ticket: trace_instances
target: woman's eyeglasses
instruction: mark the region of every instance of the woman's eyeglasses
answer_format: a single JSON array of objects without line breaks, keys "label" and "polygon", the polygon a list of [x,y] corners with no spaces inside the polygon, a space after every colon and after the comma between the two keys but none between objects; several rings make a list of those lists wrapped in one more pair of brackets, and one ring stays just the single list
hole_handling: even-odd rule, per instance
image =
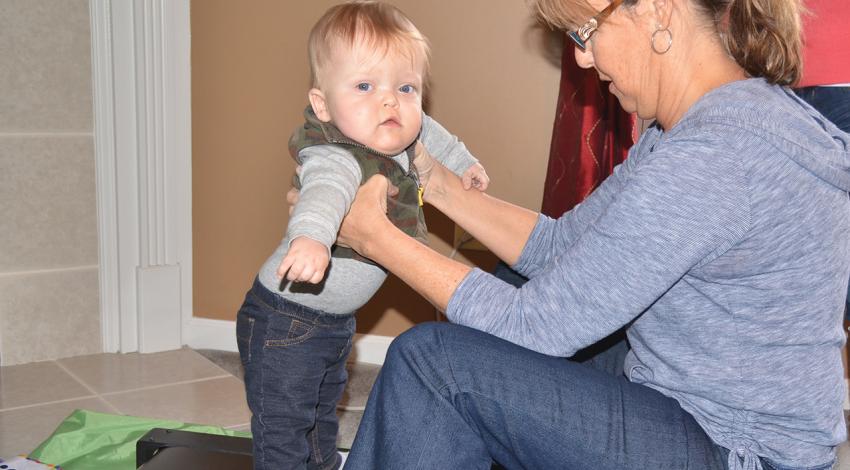
[{"label": "woman's eyeglasses", "polygon": [[568,35],[582,51],[586,50],[586,42],[602,23],[624,0],[613,0],[607,7],[580,27],[575,31],[569,31]]}]

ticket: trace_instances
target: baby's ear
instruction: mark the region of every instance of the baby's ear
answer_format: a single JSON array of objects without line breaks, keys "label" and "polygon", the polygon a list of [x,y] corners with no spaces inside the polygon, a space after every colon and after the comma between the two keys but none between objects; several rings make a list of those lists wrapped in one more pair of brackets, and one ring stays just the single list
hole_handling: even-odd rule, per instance
[{"label": "baby's ear", "polygon": [[312,88],[308,93],[308,98],[314,113],[323,122],[330,122],[331,120],[330,114],[328,110],[326,99],[322,91],[317,88]]}]

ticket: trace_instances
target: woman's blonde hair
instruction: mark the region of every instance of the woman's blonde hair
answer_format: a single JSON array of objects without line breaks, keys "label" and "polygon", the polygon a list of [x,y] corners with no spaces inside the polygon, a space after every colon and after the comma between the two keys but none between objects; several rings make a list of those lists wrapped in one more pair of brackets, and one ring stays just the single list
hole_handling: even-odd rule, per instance
[{"label": "woman's blonde hair", "polygon": [[566,30],[575,30],[586,22],[598,12],[592,8],[588,2],[584,0],[530,0],[536,13],[540,20],[554,28]]},{"label": "woman's blonde hair", "polygon": [[750,76],[765,78],[768,82],[783,85],[795,85],[802,75],[802,44],[801,7],[800,0],[694,0],[712,15],[724,44],[729,53]]},{"label": "woman's blonde hair", "polygon": [[425,67],[423,78],[428,76],[430,49],[428,41],[405,14],[395,6],[375,0],[356,0],[334,6],[327,10],[313,27],[309,35],[308,44],[312,85],[318,87],[320,80],[320,72],[329,59],[332,51],[339,46],[350,46],[359,41],[364,41],[378,53],[404,53],[412,58],[420,54],[424,61]]},{"label": "woman's blonde hair", "polygon": [[[800,0],[689,0],[701,12],[712,21],[727,51],[750,76],[764,78],[771,83],[783,85],[795,85],[799,80],[802,72],[801,7]],[[537,13],[542,20],[556,28],[572,30],[582,24],[597,13],[586,0],[532,0]],[[623,5],[634,5],[638,0],[625,0]]]}]

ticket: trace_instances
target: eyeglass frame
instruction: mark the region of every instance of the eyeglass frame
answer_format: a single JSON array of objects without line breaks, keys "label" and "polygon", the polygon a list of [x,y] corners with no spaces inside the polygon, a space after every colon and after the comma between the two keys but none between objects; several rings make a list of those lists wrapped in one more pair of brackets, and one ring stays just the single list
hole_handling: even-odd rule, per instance
[{"label": "eyeglass frame", "polygon": [[618,7],[622,4],[624,0],[613,0],[608,6],[581,26],[576,31],[569,31],[568,35],[572,40],[582,51],[586,51],[586,42],[590,37],[601,25],[606,18]]}]

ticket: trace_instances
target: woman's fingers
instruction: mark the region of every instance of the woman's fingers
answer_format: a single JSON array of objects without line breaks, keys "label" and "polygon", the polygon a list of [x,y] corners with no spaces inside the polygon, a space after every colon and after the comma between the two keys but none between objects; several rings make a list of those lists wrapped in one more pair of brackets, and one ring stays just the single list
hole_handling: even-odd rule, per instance
[{"label": "woman's fingers", "polygon": [[362,254],[363,243],[369,239],[376,230],[381,230],[388,221],[386,216],[387,208],[387,197],[391,194],[397,194],[398,190],[395,186],[389,184],[388,180],[382,175],[374,175],[360,187],[348,213],[342,223],[338,237],[337,242],[349,246]]},{"label": "woman's fingers", "polygon": [[358,192],[358,194],[353,205],[357,204],[361,190],[368,198],[367,200],[360,200],[361,205],[368,204],[371,200],[371,204],[381,208],[382,213],[386,213],[387,207],[386,197],[390,195],[391,186],[397,195],[398,189],[394,186],[390,185],[389,181],[382,175],[373,175],[361,188]]},{"label": "woman's fingers", "polygon": [[[286,201],[288,205],[288,214],[291,216],[295,206],[299,199],[300,194],[300,190],[294,186],[286,193]],[[302,169],[302,165],[297,165],[295,169],[296,175],[300,176]]]},{"label": "woman's fingers", "polygon": [[300,196],[300,192],[297,188],[293,187],[286,193],[286,201],[288,205],[288,214],[291,216],[298,201]]}]

